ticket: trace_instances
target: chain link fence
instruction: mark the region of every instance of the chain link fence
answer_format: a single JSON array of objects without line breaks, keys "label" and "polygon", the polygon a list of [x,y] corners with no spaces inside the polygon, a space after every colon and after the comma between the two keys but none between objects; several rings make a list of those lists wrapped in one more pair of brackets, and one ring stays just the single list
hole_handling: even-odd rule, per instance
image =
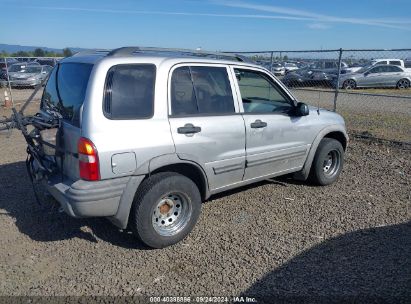
[{"label": "chain link fence", "polygon": [[370,138],[374,138],[410,144],[411,140],[411,49],[375,50],[376,49],[360,50],[355,49],[349,50],[339,49],[335,50],[293,51],[241,52],[232,52],[245,56],[271,71],[288,87],[299,100],[314,106],[319,106],[342,114],[346,121],[347,127],[351,135]]},{"label": "chain link fence", "polygon": [[[314,106],[318,106],[342,114],[346,121],[347,127],[352,136],[374,138],[410,144],[411,140],[411,49],[377,50],[338,50],[290,51],[243,52],[232,52],[246,57],[269,70],[279,78],[293,93],[299,100]],[[0,83],[3,87],[0,92],[3,97],[7,91],[8,99],[12,96],[15,104],[23,103],[33,91],[31,82],[24,86],[24,81],[16,80],[12,81],[10,87],[6,90],[7,82],[6,63],[8,70],[17,63],[23,65],[34,60],[40,65],[54,65],[59,58],[23,58],[0,58]],[[41,91],[35,96],[34,101],[39,100]],[[0,114],[6,113],[3,107]]]}]

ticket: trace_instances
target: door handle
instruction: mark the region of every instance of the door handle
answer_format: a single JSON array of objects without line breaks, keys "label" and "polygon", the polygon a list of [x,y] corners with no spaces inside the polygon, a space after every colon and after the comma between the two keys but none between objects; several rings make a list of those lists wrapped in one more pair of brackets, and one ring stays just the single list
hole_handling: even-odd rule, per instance
[{"label": "door handle", "polygon": [[184,127],[179,127],[177,130],[178,133],[181,134],[192,134],[201,132],[201,127],[194,126],[193,124],[189,123],[188,123],[183,126]]},{"label": "door handle", "polygon": [[263,128],[267,126],[267,123],[260,120],[256,120],[256,121],[250,124],[251,128]]}]

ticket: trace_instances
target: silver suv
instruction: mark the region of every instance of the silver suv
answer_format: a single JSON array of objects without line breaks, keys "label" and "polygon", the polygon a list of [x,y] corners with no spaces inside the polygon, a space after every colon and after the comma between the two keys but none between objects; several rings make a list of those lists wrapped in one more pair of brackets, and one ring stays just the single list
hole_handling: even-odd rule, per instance
[{"label": "silver suv", "polygon": [[[309,179],[318,185],[327,185],[335,181],[342,170],[344,153],[348,140],[343,117],[329,111],[313,109],[298,101],[279,80],[267,70],[233,55],[210,53],[168,51],[127,47],[108,52],[83,53],[64,59],[55,66],[44,89],[41,106],[41,113],[59,112],[61,123],[56,136],[56,149],[48,153],[59,170],[47,176],[46,189],[60,204],[66,213],[74,217],[105,217],[122,229],[129,228],[142,242],[151,247],[160,248],[175,244],[189,234],[199,217],[202,202],[214,194],[280,175],[292,173],[295,178],[303,180]],[[32,171],[38,172],[40,167],[34,160]]]}]

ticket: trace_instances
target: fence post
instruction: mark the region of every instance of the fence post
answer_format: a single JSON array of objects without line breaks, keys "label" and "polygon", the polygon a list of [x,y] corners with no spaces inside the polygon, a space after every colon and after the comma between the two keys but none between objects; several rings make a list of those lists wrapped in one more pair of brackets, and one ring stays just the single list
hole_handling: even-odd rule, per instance
[{"label": "fence post", "polygon": [[272,72],[273,58],[273,52],[274,54],[273,50],[271,53],[270,62],[270,72]]},{"label": "fence post", "polygon": [[337,78],[335,92],[333,108],[333,111],[336,112],[337,104],[338,95],[339,91],[340,75],[341,71],[342,55],[343,51],[341,47],[339,50],[338,68],[337,71]]},{"label": "fence post", "polygon": [[10,98],[12,107],[14,107],[14,102],[12,92],[10,81],[9,74],[9,67],[7,61],[8,57],[6,57],[4,58],[5,62],[5,67],[6,71],[5,72],[7,76],[7,87],[6,91],[8,89],[10,94]]}]

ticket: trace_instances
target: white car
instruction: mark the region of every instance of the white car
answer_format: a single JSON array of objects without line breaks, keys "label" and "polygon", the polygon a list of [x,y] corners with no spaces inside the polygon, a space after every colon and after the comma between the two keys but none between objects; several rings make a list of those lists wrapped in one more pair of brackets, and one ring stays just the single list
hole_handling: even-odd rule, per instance
[{"label": "white car", "polygon": [[272,73],[277,76],[284,76],[286,71],[284,65],[280,63],[273,63],[271,69]]},{"label": "white car", "polygon": [[405,67],[404,60],[398,59],[375,59],[371,60],[371,65],[378,65],[387,64],[399,66],[403,68]]},{"label": "white car", "polygon": [[296,64],[292,63],[286,63],[284,64],[285,72],[286,73],[287,73],[291,71],[297,70],[298,68],[298,66]]}]

